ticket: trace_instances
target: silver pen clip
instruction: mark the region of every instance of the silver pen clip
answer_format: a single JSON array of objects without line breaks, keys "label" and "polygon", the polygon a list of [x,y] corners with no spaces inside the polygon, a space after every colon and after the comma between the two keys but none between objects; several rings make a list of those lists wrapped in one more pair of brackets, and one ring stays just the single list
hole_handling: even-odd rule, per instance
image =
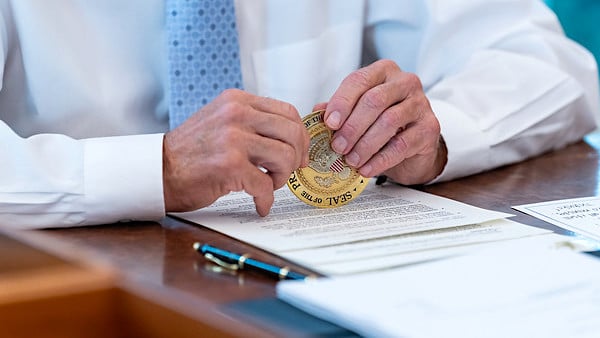
[{"label": "silver pen clip", "polygon": [[233,263],[228,263],[216,257],[210,253],[205,253],[204,256],[206,259],[226,269],[236,271],[240,269],[240,265]]}]

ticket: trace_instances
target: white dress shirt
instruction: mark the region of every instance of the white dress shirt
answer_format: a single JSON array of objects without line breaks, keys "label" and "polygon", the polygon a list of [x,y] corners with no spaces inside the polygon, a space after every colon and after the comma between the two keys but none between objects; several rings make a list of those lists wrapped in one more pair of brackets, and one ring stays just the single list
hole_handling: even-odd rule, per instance
[{"label": "white dress shirt", "polygon": [[[554,15],[538,0],[262,0],[236,1],[244,89],[253,93],[292,102],[302,114],[307,114],[315,103],[327,101],[344,77],[352,71],[379,58],[393,58],[404,70],[418,74],[439,120],[448,148],[448,164],[437,181],[468,175],[513,162],[569,144],[595,128],[595,114],[598,109],[598,88],[595,62],[591,54],[564,37]],[[162,182],[162,137],[168,126],[168,91],[163,0],[54,0],[0,0],[1,78],[0,111],[0,226],[27,228],[109,223],[124,220],[158,220],[165,215]]]}]

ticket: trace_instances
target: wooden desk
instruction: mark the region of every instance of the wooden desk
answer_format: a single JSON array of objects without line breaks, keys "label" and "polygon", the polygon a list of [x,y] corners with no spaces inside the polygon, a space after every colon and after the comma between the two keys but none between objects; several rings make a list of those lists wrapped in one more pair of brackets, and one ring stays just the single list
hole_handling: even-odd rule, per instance
[{"label": "wooden desk", "polygon": [[[194,241],[208,242],[236,252],[251,252],[255,257],[277,264],[284,264],[282,260],[250,246],[204,228],[167,218],[161,224],[148,222],[68,229],[50,230],[25,234],[28,239],[33,235],[43,236],[30,241],[36,245],[41,245],[60,256],[99,260],[117,269],[125,289],[133,290],[143,297],[154,300],[202,325],[197,327],[201,330],[214,329],[211,335],[219,334],[237,336],[302,336],[304,331],[281,327],[276,323],[260,323],[232,311],[228,305],[233,302],[275,296],[274,280],[249,272],[236,274],[218,272],[191,248]],[[517,213],[509,206],[548,200],[598,195],[598,165],[600,142],[596,139],[590,139],[559,151],[543,155],[525,162],[455,181],[423,187],[422,190],[485,208],[512,213]],[[520,222],[555,230],[554,226],[523,214],[518,214],[514,219]]]}]

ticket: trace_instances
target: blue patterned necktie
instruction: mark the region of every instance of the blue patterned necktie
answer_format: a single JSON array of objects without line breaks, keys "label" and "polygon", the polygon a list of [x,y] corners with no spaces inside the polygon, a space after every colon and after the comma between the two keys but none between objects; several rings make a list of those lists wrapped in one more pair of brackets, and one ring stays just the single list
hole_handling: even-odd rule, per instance
[{"label": "blue patterned necktie", "polygon": [[169,51],[169,60],[170,102],[169,107],[170,129],[176,127],[204,105],[212,100],[223,90],[229,88],[241,88],[241,74],[239,60],[239,50],[235,19],[233,0],[166,0],[166,9],[167,13],[166,22],[168,33]]}]

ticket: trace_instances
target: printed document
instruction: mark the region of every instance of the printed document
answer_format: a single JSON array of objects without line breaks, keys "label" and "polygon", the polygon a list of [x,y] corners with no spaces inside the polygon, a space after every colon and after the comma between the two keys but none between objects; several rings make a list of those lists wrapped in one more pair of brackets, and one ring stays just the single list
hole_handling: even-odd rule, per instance
[{"label": "printed document", "polygon": [[[279,298],[309,313],[347,328],[367,337],[455,337],[465,338],[576,337],[584,338],[598,337],[598,319],[600,315],[600,259],[589,255],[568,250],[549,250],[545,238],[559,235],[552,234],[520,240],[498,242],[491,248],[472,254],[398,269],[341,277],[324,278],[303,282],[283,281],[277,284],[277,294]],[[542,240],[543,245],[535,245],[537,240]]]},{"label": "printed document", "polygon": [[338,208],[322,209],[304,204],[285,187],[276,191],[275,202],[270,214],[265,217],[257,216],[252,198],[244,193],[233,193],[223,197],[209,207],[192,212],[175,215],[271,251],[280,252],[325,246],[358,241],[479,223],[504,218],[512,215],[479,208],[438,196],[392,184],[380,186],[370,183],[360,195],[353,202]]},{"label": "printed document", "polygon": [[285,187],[276,192],[275,203],[269,215],[263,218],[257,215],[252,198],[245,193],[234,193],[223,197],[210,207],[189,213],[182,213],[173,215],[189,220],[269,251],[325,275],[332,276],[384,269],[453,256],[477,249],[485,243],[544,234],[550,231],[521,224],[505,219],[509,214],[486,210],[445,198],[393,184],[378,186],[370,183],[359,197],[351,203],[335,209],[320,209],[304,204]]},{"label": "printed document", "polygon": [[515,206],[512,208],[520,211],[548,222],[562,228],[595,240],[600,240],[600,197],[589,197],[559,200]]},{"label": "printed document", "polygon": [[465,254],[472,251],[478,250],[492,242],[550,233],[550,231],[528,226],[505,219],[501,219],[483,223],[408,234],[350,243],[285,252],[279,254],[286,258],[299,264],[306,266],[319,273],[329,276],[351,274],[385,269]]}]

